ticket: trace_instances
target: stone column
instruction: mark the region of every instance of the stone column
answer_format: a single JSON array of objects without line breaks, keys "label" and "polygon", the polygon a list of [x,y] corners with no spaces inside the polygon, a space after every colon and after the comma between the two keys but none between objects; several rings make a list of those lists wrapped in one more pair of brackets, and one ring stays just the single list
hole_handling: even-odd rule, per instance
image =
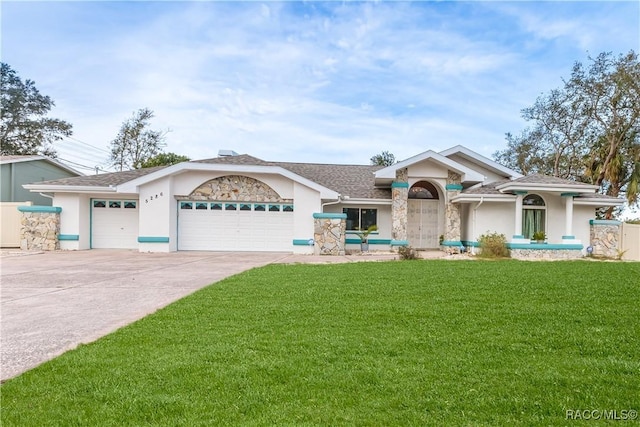
[{"label": "stone column", "polygon": [[460,240],[461,236],[461,222],[459,206],[451,202],[451,199],[459,194],[462,190],[461,177],[458,173],[449,170],[447,179],[446,190],[445,219],[445,227],[444,240],[442,244],[444,246],[459,248],[462,244]]},{"label": "stone column", "polygon": [[346,220],[346,214],[328,213],[314,213],[314,254],[319,255],[335,255],[333,256],[345,255],[345,242]]},{"label": "stone column", "polygon": [[60,221],[60,213],[62,209],[60,207],[42,206],[21,206],[17,208],[22,213],[20,243],[21,250],[28,250],[32,251],[36,250],[51,251],[60,249],[59,241]]},{"label": "stone column", "polygon": [[592,249],[592,255],[607,258],[618,258],[619,254],[621,239],[621,222],[613,220],[590,220],[590,245]]},{"label": "stone column", "polygon": [[407,168],[396,170],[396,180],[391,184],[392,190],[392,237],[391,246],[408,246],[407,233],[407,223],[408,193],[409,188],[408,179],[408,172]]}]

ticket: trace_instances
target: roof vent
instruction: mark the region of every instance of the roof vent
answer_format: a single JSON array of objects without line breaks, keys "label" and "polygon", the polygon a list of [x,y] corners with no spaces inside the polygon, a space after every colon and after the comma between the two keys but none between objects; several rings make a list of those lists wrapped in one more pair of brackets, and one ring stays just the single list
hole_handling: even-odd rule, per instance
[{"label": "roof vent", "polygon": [[221,150],[223,149],[219,150],[218,155],[219,157],[238,156],[239,154],[232,150]]}]

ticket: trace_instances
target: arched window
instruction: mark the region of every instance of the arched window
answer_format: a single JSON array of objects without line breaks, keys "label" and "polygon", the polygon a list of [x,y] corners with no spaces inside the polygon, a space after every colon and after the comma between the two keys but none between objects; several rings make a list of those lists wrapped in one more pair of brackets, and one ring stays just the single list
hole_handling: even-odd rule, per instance
[{"label": "arched window", "polygon": [[431,199],[435,200],[439,199],[438,192],[434,185],[426,181],[420,181],[411,187],[408,193],[408,199]]},{"label": "arched window", "polygon": [[532,239],[535,232],[546,232],[546,206],[544,200],[540,196],[533,194],[524,197],[523,202],[522,229],[522,233],[525,238]]}]

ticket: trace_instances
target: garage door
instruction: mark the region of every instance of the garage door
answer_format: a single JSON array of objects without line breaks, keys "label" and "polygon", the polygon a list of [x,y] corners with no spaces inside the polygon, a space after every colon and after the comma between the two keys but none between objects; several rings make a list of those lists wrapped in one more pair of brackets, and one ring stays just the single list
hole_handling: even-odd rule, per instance
[{"label": "garage door", "polygon": [[214,202],[190,201],[180,201],[178,208],[178,250],[210,250],[233,251],[292,251],[293,221],[293,205],[289,204]]},{"label": "garage door", "polygon": [[92,213],[91,220],[91,248],[114,248],[133,249],[138,248],[138,200],[110,200],[106,199],[102,200],[94,199],[91,204]]}]

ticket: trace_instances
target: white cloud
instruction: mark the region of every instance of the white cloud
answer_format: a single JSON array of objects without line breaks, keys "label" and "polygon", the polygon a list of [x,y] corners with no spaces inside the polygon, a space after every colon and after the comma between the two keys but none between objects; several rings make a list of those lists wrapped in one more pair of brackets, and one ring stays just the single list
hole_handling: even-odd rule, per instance
[{"label": "white cloud", "polygon": [[270,160],[364,163],[374,154],[389,149],[401,160],[428,148],[443,149],[455,144],[465,144],[487,156],[504,145],[504,132],[521,130],[520,109],[532,103],[538,94],[560,85],[560,77],[569,73],[572,61],[584,58],[586,49],[597,53],[605,44],[609,50],[625,51],[635,47],[600,33],[607,25],[615,35],[637,34],[638,18],[629,17],[630,4],[589,4],[542,5],[527,3],[479,2],[394,2],[362,3],[276,2],[96,3],[11,5],[3,10],[4,57],[23,77],[35,79],[42,92],[52,96],[59,106],[53,113],[73,123],[77,139],[106,148],[124,119],[139,108],[148,107],[156,111],[155,127],[172,130],[167,139],[167,149],[195,158],[212,157],[222,148],[245,152]]}]

